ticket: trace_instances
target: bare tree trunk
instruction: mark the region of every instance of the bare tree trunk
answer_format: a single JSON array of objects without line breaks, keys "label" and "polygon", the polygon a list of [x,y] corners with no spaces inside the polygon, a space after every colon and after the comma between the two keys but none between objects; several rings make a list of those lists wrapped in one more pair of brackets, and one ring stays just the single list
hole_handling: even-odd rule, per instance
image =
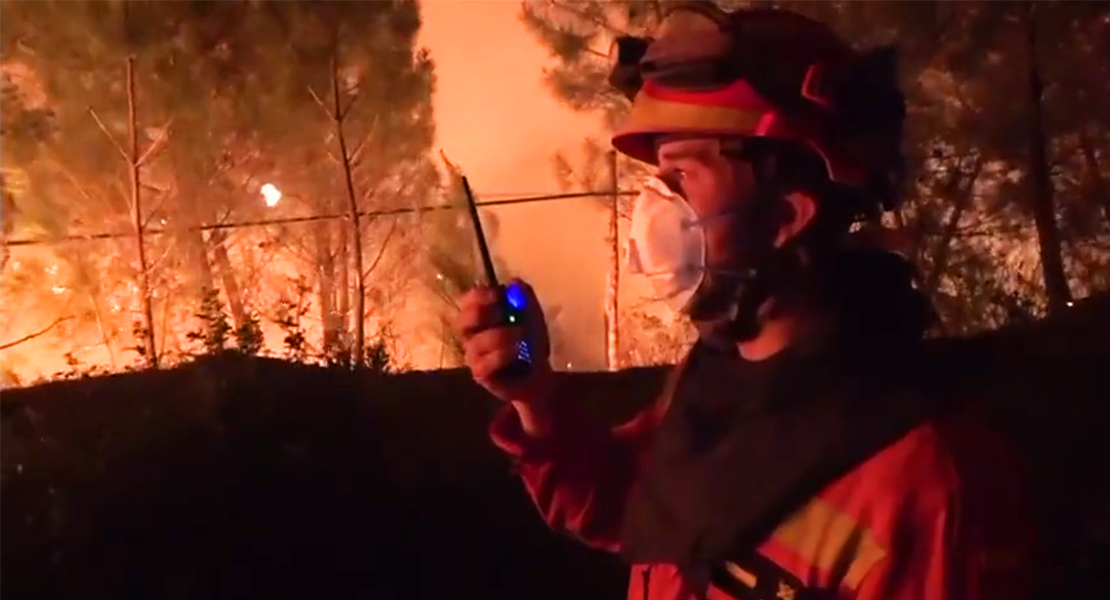
[{"label": "bare tree trunk", "polygon": [[614,371],[619,370],[619,297],[620,265],[619,224],[619,204],[617,158],[616,151],[609,151],[609,158],[611,193],[611,206],[609,228],[610,261],[606,303],[607,347],[607,359],[609,370]]},{"label": "bare tree trunk", "polygon": [[197,307],[202,306],[209,294],[218,292],[205,238],[204,233],[200,228],[211,214],[203,186],[197,186],[195,173],[187,168],[189,157],[184,156],[185,149],[178,145],[169,150],[170,158],[174,177],[173,198],[176,208],[174,239],[182,245],[188,276],[187,285],[193,297]]},{"label": "bare tree trunk", "polygon": [[6,244],[8,237],[14,229],[16,206],[11,194],[8,190],[2,174],[0,174],[0,245],[0,272],[5,267],[10,257],[10,251]]},{"label": "bare tree trunk", "polygon": [[98,291],[90,291],[88,295],[93,308],[93,312],[99,332],[101,336],[102,342],[108,354],[110,366],[114,369],[116,366],[115,352],[111,342],[111,338],[107,329],[98,297]]},{"label": "bare tree trunk", "polygon": [[349,231],[346,227],[340,226],[337,232],[337,256],[336,263],[342,267],[337,270],[337,326],[347,348],[351,348],[350,335],[351,300],[353,292],[350,282],[351,260],[348,241]]},{"label": "bare tree trunk", "polygon": [[1088,183],[1095,201],[1100,207],[1108,226],[1110,226],[1110,190],[1100,168],[1092,142],[1086,131],[1080,130],[1079,135],[1079,147],[1086,163]]},{"label": "bare tree trunk", "polygon": [[151,285],[150,287],[149,270],[144,241],[144,225],[141,207],[140,184],[140,170],[142,161],[138,149],[137,115],[135,95],[134,68],[134,57],[127,57],[127,68],[128,117],[129,125],[129,168],[131,205],[139,264],[139,282],[145,330],[144,334],[145,342],[144,354],[150,366],[156,369],[160,363],[155,341]]},{"label": "bare tree trunk", "polygon": [[194,227],[184,227],[179,230],[180,237],[184,243],[188,260],[195,274],[196,278],[193,290],[199,306],[205,299],[206,295],[217,291],[202,232]]},{"label": "bare tree trunk", "polygon": [[365,337],[365,281],[362,265],[363,260],[360,217],[351,168],[351,158],[348,152],[343,130],[343,122],[346,116],[345,111],[341,106],[339,80],[338,59],[337,51],[332,54],[332,118],[339,147],[349,205],[349,216],[355,278],[355,289],[354,334],[353,361],[355,365],[363,366]]},{"label": "bare tree trunk", "polygon": [[334,254],[331,247],[330,224],[326,222],[319,222],[314,225],[317,274],[317,289],[322,331],[322,352],[329,362],[336,358],[339,345],[338,332],[335,321],[335,298],[336,294]]},{"label": "bare tree trunk", "polygon": [[1033,2],[1027,2],[1026,24],[1028,64],[1029,145],[1030,155],[1029,171],[1033,189],[1032,201],[1035,224],[1040,246],[1040,257],[1050,312],[1057,312],[1067,307],[1072,298],[1062,260],[1062,240],[1055,214],[1054,193],[1047,156],[1047,137],[1044,124],[1042,107],[1043,83],[1036,60],[1036,10]]},{"label": "bare tree trunk", "polygon": [[236,329],[241,329],[246,322],[247,312],[242,292],[235,275],[234,269],[231,263],[226,244],[227,236],[226,230],[216,229],[211,231],[207,241],[212,250],[213,257],[220,279],[221,283],[228,300],[229,309]]},{"label": "bare tree trunk", "polygon": [[977,157],[960,195],[955,203],[947,221],[936,244],[936,251],[931,269],[924,285],[925,291],[930,297],[934,296],[939,288],[940,278],[947,269],[951,246],[960,221],[969,206],[974,195],[974,187],[981,173],[982,165],[982,157]]}]

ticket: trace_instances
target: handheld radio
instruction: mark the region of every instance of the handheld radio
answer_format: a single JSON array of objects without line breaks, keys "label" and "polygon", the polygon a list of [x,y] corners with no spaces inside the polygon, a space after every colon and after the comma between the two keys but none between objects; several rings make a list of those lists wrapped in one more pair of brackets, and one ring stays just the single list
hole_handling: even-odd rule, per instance
[{"label": "handheld radio", "polygon": [[[474,228],[480,253],[486,275],[488,285],[495,288],[500,292],[502,321],[499,325],[525,328],[526,322],[527,297],[522,289],[514,283],[504,287],[499,283],[482,226],[476,203],[465,175],[461,180]],[[528,342],[525,340],[518,343],[516,358],[493,376],[500,379],[519,379],[531,373],[532,367],[531,349]]]}]

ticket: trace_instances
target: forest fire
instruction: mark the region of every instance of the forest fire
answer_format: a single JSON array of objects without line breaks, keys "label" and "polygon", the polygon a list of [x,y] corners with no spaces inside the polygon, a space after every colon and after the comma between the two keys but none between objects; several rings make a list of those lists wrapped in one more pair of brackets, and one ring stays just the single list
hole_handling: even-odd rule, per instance
[{"label": "forest fire", "polygon": [[[386,329],[408,367],[427,368],[457,364],[456,341],[448,333],[454,297],[473,280],[472,242],[467,224],[446,213],[359,217],[453,201],[452,175],[434,160],[433,64],[417,45],[418,25],[396,40],[388,77],[366,77],[381,50],[369,34],[345,41],[338,58],[308,52],[319,17],[295,2],[281,9],[303,26],[288,45],[234,29],[212,47],[176,32],[189,17],[178,3],[136,9],[127,18],[152,18],[167,29],[143,41],[145,52],[133,52],[111,24],[121,10],[66,12],[74,28],[50,33],[37,24],[63,18],[51,3],[5,3],[5,38],[20,40],[3,54],[3,292],[3,368],[32,372],[24,381],[70,369],[73,362],[113,369],[201,351],[195,338],[227,326],[224,342],[229,348],[261,329],[269,354],[314,354],[313,361],[346,356]],[[1001,18],[952,7],[955,28],[938,44],[919,44],[907,58],[912,137],[906,141],[915,183],[896,221],[949,333],[969,333],[1036,316],[1107,286],[1110,226],[1106,204],[1107,130],[1098,116],[1106,105],[1104,17],[1076,8],[1047,19],[1030,43],[1031,16],[1009,15],[1007,41],[971,39],[979,19]],[[566,184],[598,194],[607,211],[573,228],[597,230],[596,240],[570,246],[597,249],[562,262],[550,251],[530,260],[526,277],[568,287],[587,279],[573,262],[587,260],[592,284],[607,300],[586,299],[574,307],[548,307],[557,335],[557,364],[589,369],[671,361],[688,338],[683,326],[644,307],[634,284],[619,277],[612,252],[627,229],[628,202],[617,205],[620,220],[606,233],[611,198],[602,180],[612,177],[620,189],[633,190],[645,171],[620,158],[611,169],[604,145],[593,141],[556,161]],[[581,43],[553,46],[552,80],[578,77],[604,59],[582,51],[594,37],[651,28],[651,11],[616,18],[599,2],[587,3],[606,25],[580,18],[584,5],[549,0],[524,2],[525,29],[550,46],[544,32],[557,25]],[[1050,186],[1034,185],[1044,163],[1031,164],[1023,99],[1030,101],[1024,56],[1034,50],[1042,55],[1036,75],[1053,90],[1037,100],[1054,129],[1043,140],[1053,166]],[[612,121],[621,110],[606,86],[552,86],[558,101]],[[933,38],[920,26],[934,17],[878,8],[863,21],[879,20],[900,39]],[[274,14],[243,3],[228,3],[205,18],[277,26]],[[384,10],[419,16],[418,4],[353,12],[343,22],[379,32]],[[802,7],[853,35],[857,7]],[[932,59],[940,51],[958,57],[987,54],[996,58],[974,73],[964,63]],[[521,221],[545,221],[560,208],[520,207]],[[154,57],[169,47],[182,61],[163,74]],[[1056,203],[1057,224],[1045,220],[1044,202]],[[10,346],[58,319],[64,320],[41,335]],[[605,340],[609,320],[622,333],[617,341]],[[284,340],[302,338],[304,348],[288,350]],[[618,310],[616,320],[599,312]]]},{"label": "forest fire", "polygon": [[[1110,597],[1090,582],[1110,571],[1110,479],[1095,477],[1110,413],[1110,186],[1110,18],[1097,2],[719,2],[770,9],[726,14],[709,5],[633,0],[102,2],[0,3],[0,388],[5,590],[10,597],[354,597],[616,598],[628,588],[628,565],[556,542],[537,520],[632,561],[634,597],[670,600],[674,590],[707,591],[737,566],[728,594],[807,598],[828,570],[821,559],[857,554],[840,591],[890,588],[888,596],[939,598],[959,585],[1040,577],[1038,596]],[[493,246],[483,266],[463,197],[463,170],[476,187],[474,213]],[[522,295],[464,294],[492,273],[529,282]],[[1046,531],[1036,570],[1020,563],[1032,524]],[[890,463],[835,482],[821,474],[858,467],[895,448]],[[960,407],[976,413],[972,436],[941,426]],[[771,44],[752,43],[800,21],[819,27]],[[926,581],[927,563],[951,565],[954,585]],[[820,37],[842,49],[799,58]],[[514,358],[530,367],[506,378],[502,365]],[[999,572],[959,576],[961,563]],[[529,54],[495,29],[527,38]],[[631,271],[628,253],[657,268]],[[961,526],[936,536],[956,513]],[[713,52],[687,60],[707,40]]]}]

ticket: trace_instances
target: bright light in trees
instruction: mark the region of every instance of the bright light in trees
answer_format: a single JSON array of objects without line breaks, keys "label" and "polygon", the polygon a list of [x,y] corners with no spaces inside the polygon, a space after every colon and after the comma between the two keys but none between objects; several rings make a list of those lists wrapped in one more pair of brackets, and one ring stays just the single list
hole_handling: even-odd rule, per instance
[{"label": "bright light in trees", "polygon": [[268,207],[273,207],[282,199],[282,193],[275,185],[268,183],[262,186],[260,190],[265,202]]}]

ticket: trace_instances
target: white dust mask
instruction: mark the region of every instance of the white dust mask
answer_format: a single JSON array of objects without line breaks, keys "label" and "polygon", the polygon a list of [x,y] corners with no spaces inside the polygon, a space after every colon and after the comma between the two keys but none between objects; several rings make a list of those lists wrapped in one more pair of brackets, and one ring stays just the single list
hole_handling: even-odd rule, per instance
[{"label": "white dust mask", "polygon": [[672,190],[664,181],[652,176],[646,182],[635,202],[631,219],[627,253],[629,270],[633,273],[646,277],[652,286],[655,300],[662,301],[677,312],[685,311],[704,280],[706,271],[706,240],[702,221],[684,198]]}]

